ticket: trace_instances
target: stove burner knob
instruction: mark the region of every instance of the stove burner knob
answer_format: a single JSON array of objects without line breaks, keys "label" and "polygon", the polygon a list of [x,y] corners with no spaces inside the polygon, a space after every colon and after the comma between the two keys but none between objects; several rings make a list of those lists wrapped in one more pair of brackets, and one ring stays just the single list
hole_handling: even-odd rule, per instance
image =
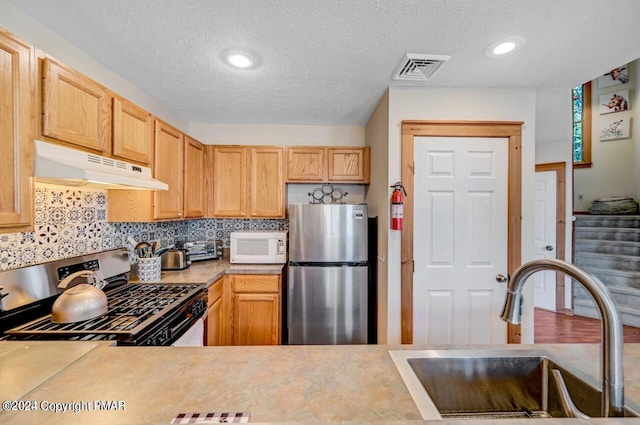
[{"label": "stove burner knob", "polygon": [[206,307],[206,304],[204,300],[197,300],[188,308],[188,312],[194,315],[198,315],[205,311]]}]

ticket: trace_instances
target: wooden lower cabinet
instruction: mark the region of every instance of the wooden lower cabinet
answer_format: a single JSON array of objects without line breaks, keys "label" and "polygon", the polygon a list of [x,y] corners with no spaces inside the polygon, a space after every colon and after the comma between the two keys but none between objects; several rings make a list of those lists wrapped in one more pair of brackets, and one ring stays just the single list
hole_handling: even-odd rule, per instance
[{"label": "wooden lower cabinet", "polygon": [[223,285],[224,279],[221,278],[208,288],[208,308],[206,318],[204,341],[205,346],[218,346],[223,345],[223,326],[225,326],[222,305],[223,307]]},{"label": "wooden lower cabinet", "polygon": [[281,341],[281,275],[228,275],[225,287],[223,314],[231,323],[223,329],[223,343],[233,345],[279,345]]},{"label": "wooden lower cabinet", "polygon": [[234,294],[233,323],[233,345],[278,345],[280,342],[280,305],[279,294],[269,293],[242,293],[240,294]]}]

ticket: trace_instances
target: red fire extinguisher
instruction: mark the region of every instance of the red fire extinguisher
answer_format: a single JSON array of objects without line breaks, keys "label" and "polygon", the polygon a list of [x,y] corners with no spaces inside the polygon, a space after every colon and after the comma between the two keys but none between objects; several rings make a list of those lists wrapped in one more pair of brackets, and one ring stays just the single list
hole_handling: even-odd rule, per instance
[{"label": "red fire extinguisher", "polygon": [[401,182],[397,182],[390,187],[395,189],[394,190],[391,197],[391,230],[403,230],[403,210],[404,196],[407,196],[406,191]]}]

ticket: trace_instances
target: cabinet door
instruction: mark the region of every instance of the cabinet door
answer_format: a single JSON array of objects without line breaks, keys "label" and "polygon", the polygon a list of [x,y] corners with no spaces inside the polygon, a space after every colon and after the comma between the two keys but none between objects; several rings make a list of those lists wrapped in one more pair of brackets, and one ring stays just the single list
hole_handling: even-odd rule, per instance
[{"label": "cabinet door", "polygon": [[369,164],[369,147],[362,148],[327,148],[328,160],[328,180],[340,182],[363,182],[368,183],[370,179]]},{"label": "cabinet door", "polygon": [[225,323],[223,320],[223,304],[224,278],[221,278],[208,288],[208,308],[205,325],[205,330],[204,343],[208,346],[216,346],[223,345],[223,326],[230,326],[229,323]]},{"label": "cabinet door", "polygon": [[272,293],[242,293],[238,294],[234,294],[233,305],[234,303],[233,326],[233,345],[277,345],[280,341],[280,308],[279,295]]},{"label": "cabinet door", "polygon": [[185,218],[204,217],[204,190],[205,172],[204,167],[205,155],[204,146],[197,141],[185,135],[185,155],[184,178],[184,214]]},{"label": "cabinet door", "polygon": [[222,329],[223,323],[222,310],[222,298],[220,298],[214,302],[208,310],[207,315],[207,325],[206,340],[205,342],[207,346],[218,346],[222,345]]},{"label": "cabinet door", "polygon": [[286,180],[289,182],[320,182],[326,180],[325,153],[325,149],[321,147],[289,147],[287,150],[287,171]]},{"label": "cabinet door", "polygon": [[183,178],[184,156],[184,139],[183,134],[171,126],[161,121],[156,119],[155,130],[155,147],[154,170],[155,177],[169,185],[168,191],[158,191],[154,192],[154,219],[160,219],[181,218],[183,214]]},{"label": "cabinet door", "polygon": [[80,74],[58,64],[47,57],[43,62],[43,135],[61,141],[109,155],[111,150],[111,98],[108,92],[99,84]]},{"label": "cabinet door", "polygon": [[246,205],[246,148],[234,146],[215,146],[213,158],[213,215],[219,217],[245,217],[247,212]]},{"label": "cabinet door", "polygon": [[263,293],[267,292],[280,293],[280,288],[281,276],[273,274],[271,275],[237,275],[231,276],[232,280],[232,286],[234,293]]},{"label": "cabinet door", "polygon": [[215,147],[211,145],[205,145],[204,148],[204,182],[203,186],[205,209],[205,218],[214,218],[213,201],[213,195],[215,186],[214,181],[215,176],[213,164],[214,151]]},{"label": "cabinet door", "polygon": [[284,156],[284,150],[280,147],[252,147],[250,150],[250,198],[249,200],[251,217],[284,217],[285,213],[285,189],[283,160]]},{"label": "cabinet door", "polygon": [[147,190],[108,190],[107,216],[107,220],[111,222],[152,222],[154,219],[154,192]]},{"label": "cabinet door", "polygon": [[31,227],[32,205],[32,187],[31,183],[33,156],[33,139],[35,135],[34,101],[35,93],[35,61],[32,47],[22,43],[6,33],[0,31],[0,194],[0,232],[25,231]]},{"label": "cabinet door", "polygon": [[154,132],[154,120],[152,115],[143,109],[128,101],[116,97],[113,101],[113,145],[112,149],[113,155],[126,161],[130,161],[139,163],[150,166],[153,158]]}]

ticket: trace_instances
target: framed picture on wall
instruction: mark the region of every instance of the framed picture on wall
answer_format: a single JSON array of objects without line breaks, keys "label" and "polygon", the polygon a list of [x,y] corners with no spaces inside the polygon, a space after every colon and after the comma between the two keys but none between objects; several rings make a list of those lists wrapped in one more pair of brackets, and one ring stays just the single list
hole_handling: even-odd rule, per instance
[{"label": "framed picture on wall", "polygon": [[631,118],[627,117],[623,118],[610,120],[600,120],[600,135],[599,139],[602,141],[629,138],[630,136],[630,122]]},{"label": "framed picture on wall", "polygon": [[631,108],[629,97],[629,90],[621,90],[619,91],[599,96],[599,109],[600,115],[618,112],[623,111],[630,110]]},{"label": "framed picture on wall", "polygon": [[629,81],[628,70],[628,64],[623,66],[616,68],[598,78],[598,87],[603,88],[626,83]]}]

